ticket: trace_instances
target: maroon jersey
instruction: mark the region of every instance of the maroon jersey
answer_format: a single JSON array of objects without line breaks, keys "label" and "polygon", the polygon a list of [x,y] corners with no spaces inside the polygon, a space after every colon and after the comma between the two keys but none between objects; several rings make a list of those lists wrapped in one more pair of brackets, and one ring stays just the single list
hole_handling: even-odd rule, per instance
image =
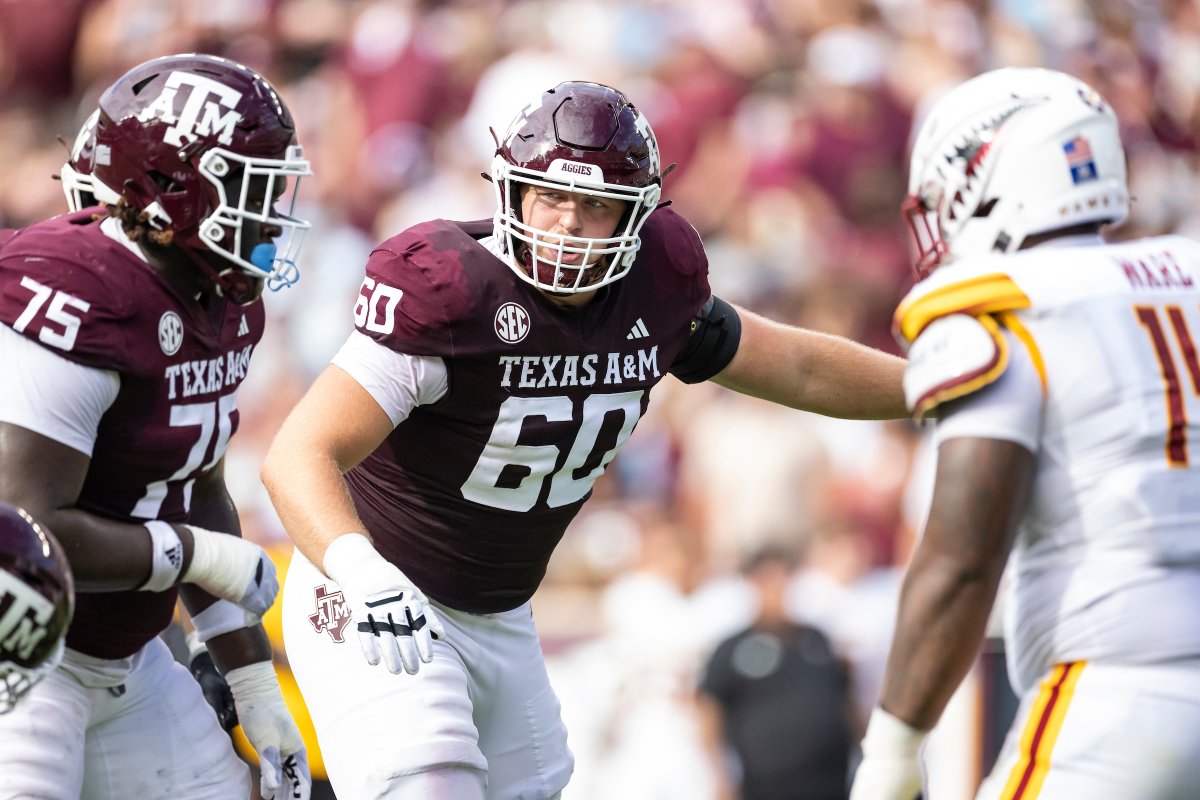
[{"label": "maroon jersey", "polygon": [[710,296],[705,255],[697,233],[684,219],[665,207],[654,213],[644,227],[637,261],[626,277],[602,289],[590,304],[576,308],[555,305],[518,277],[459,224],[440,220],[416,226],[382,244],[369,259],[357,319],[360,331],[397,352],[445,359],[449,393],[436,403],[417,407],[375,452],[346,476],[354,501],[380,552],[400,567],[430,597],[465,612],[492,613],[512,609],[529,599],[542,579],[552,551],[602,473],[646,409],[649,394],[685,347],[693,318]]},{"label": "maroon jersey", "polygon": [[[234,393],[244,378],[252,350],[262,336],[264,317],[261,301],[245,306],[218,301],[211,311],[177,293],[160,273],[102,230],[93,208],[26,227],[6,243],[0,255],[0,322],[62,357],[86,366],[115,371],[121,376],[118,397],[101,419],[88,472],[76,507],[106,518],[134,522],[156,519],[186,523],[194,479],[218,462],[239,422]],[[158,593],[141,592],[79,593],[67,643],[74,649],[103,658],[122,658],[135,652],[170,623],[176,596],[175,590]]]}]

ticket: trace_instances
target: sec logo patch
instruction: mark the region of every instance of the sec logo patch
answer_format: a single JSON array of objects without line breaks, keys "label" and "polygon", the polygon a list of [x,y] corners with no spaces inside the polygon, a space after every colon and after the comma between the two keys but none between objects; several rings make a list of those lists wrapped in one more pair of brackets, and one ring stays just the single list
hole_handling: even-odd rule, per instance
[{"label": "sec logo patch", "polygon": [[161,350],[166,355],[171,356],[177,353],[183,342],[183,323],[178,314],[173,311],[167,311],[161,316],[158,327],[158,338]]},{"label": "sec logo patch", "polygon": [[499,338],[506,343],[513,344],[520,342],[528,335],[530,328],[529,316],[526,310],[520,305],[514,302],[509,302],[502,305],[498,310],[495,317],[495,330]]}]

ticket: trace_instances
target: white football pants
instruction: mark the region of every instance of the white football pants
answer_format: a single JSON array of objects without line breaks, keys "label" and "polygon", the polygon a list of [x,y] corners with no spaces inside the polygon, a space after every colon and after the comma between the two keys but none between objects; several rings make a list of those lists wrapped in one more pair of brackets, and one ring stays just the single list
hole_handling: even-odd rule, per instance
[{"label": "white football pants", "polygon": [[446,641],[434,641],[434,658],[415,675],[390,673],[384,665],[369,666],[348,621],[340,628],[334,622],[345,610],[338,587],[296,551],[288,569],[283,594],[283,629],[288,659],[312,719],[332,786],[339,797],[367,800],[390,797],[408,777],[445,768],[486,772],[488,800],[547,800],[563,790],[574,767],[557,698],[551,689],[529,604],[503,614],[471,615],[435,604],[447,633]]},{"label": "white football pants", "polygon": [[1193,800],[1200,796],[1200,659],[1150,665],[1117,665],[1081,662],[1057,666],[1024,696],[996,765],[977,793],[978,800],[1165,800]]},{"label": "white football pants", "polygon": [[0,715],[0,800],[83,800],[232,800],[250,797],[250,770],[235,754],[232,744],[188,670],[174,660],[165,644],[156,638],[131,658],[114,661],[96,659],[67,649],[62,665],[34,687],[10,714]]}]

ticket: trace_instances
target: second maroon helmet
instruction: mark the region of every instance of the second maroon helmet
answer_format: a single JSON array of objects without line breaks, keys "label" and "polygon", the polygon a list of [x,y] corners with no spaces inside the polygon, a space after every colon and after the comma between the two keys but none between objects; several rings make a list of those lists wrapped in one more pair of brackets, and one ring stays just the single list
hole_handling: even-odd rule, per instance
[{"label": "second maroon helmet", "polygon": [[[544,92],[518,114],[499,143],[490,172],[497,192],[496,235],[501,238],[510,265],[522,279],[550,292],[563,293],[590,291],[623,277],[632,265],[640,244],[639,231],[651,212],[657,207],[661,193],[661,161],[656,140],[647,120],[622,92],[598,83],[570,80]],[[611,237],[602,238],[566,237],[532,228],[520,218],[520,184],[557,188],[572,192],[625,201],[628,209]],[[547,245],[558,253],[557,263],[531,264],[535,239],[543,251]],[[563,265],[562,254],[581,253],[589,267],[574,269]]]},{"label": "second maroon helmet", "polygon": [[64,553],[52,535],[21,509],[6,503],[0,503],[0,608],[3,612],[0,616],[0,714],[7,711],[42,678],[58,665],[63,655],[65,634],[73,614],[74,596],[71,571]]},{"label": "second maroon helmet", "polygon": [[[312,174],[297,142],[295,124],[283,100],[265,78],[239,63],[210,55],[188,54],[162,57],[136,66],[114,82],[101,96],[95,134],[92,177],[131,207],[146,213],[153,227],[174,232],[173,243],[206,257],[204,263],[217,263],[211,274],[219,290],[238,291],[246,278],[286,285],[297,280],[296,256],[307,222],[275,210],[277,205],[289,211],[299,177]],[[272,242],[248,242],[247,220],[284,231],[287,247],[277,248]],[[278,200],[286,185],[292,191],[288,200]]]}]

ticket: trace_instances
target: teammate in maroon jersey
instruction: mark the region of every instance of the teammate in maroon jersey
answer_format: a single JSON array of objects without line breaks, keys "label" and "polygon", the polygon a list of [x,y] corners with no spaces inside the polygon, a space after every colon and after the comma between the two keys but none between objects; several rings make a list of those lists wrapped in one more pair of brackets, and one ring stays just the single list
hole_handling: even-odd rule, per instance
[{"label": "teammate in maroon jersey", "polygon": [[168,623],[180,594],[230,685],[245,734],[261,757],[263,796],[308,797],[310,783],[302,740],[283,703],[259,617],[273,602],[277,588],[272,564],[260,547],[240,539],[236,513],[224,484],[222,457],[239,421],[235,396],[263,330],[262,287],[296,280],[295,247],[308,224],[279,212],[283,196],[309,168],[295,142],[294,122],[271,85],[245,66],[210,56],[183,55],[147,61],[120,78],[100,97],[91,176],[96,196],[108,204],[40,222],[14,234],[0,254],[0,359],[21,379],[0,383],[0,500],[20,505],[55,531],[70,561],[78,596],[63,663],[0,721],[0,797],[147,797],[230,798],[250,795],[249,774],[187,670],[175,662],[157,635]]},{"label": "teammate in maroon jersey", "polygon": [[[96,129],[99,113],[97,108],[83,123],[72,145],[69,156],[56,177],[60,180],[70,213],[95,205],[117,204],[119,197],[106,193],[108,187],[94,182],[92,176],[95,149]],[[214,710],[223,729],[230,732],[239,724],[232,696],[226,681],[215,665],[205,643],[200,641],[185,608],[162,635],[169,642],[173,634],[180,633],[187,645],[187,665],[202,689],[206,700]],[[7,231],[0,230],[0,247],[5,240]],[[97,190],[102,194],[102,200],[96,197]]]},{"label": "teammate in maroon jersey", "polygon": [[291,564],[284,593],[284,626],[291,664],[314,720],[334,789],[348,797],[549,798],[566,786],[573,764],[556,698],[549,685],[528,603],[564,530],[646,409],[649,392],[669,371],[688,383],[712,379],[727,387],[806,410],[852,418],[904,417],[901,360],[846,340],[770,322],[711,296],[705,252],[692,225],[660,203],[661,173],[658,147],[646,119],[621,92],[595,83],[569,82],[545,92],[517,116],[497,150],[491,172],[499,207],[492,223],[424,222],[383,243],[371,256],[355,311],[356,330],[285,423],[263,466],[264,481],[299,552]]}]

